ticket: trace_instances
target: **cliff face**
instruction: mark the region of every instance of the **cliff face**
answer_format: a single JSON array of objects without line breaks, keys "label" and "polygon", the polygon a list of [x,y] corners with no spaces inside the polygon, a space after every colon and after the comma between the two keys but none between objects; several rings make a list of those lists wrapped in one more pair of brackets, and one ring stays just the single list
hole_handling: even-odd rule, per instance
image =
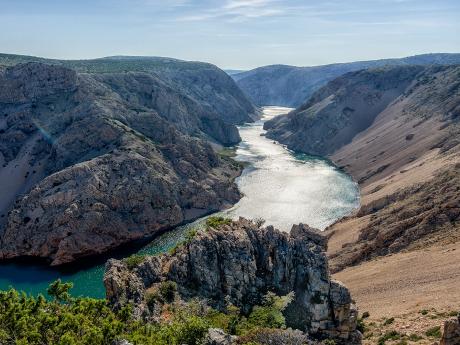
[{"label": "cliff face", "polygon": [[363,69],[387,66],[424,65],[441,65],[456,64],[460,63],[460,54],[426,54],[397,59],[388,59],[368,61],[364,61],[309,67],[301,67],[281,65],[265,66],[248,71],[232,75],[240,87],[256,105],[273,105],[291,107],[298,107],[308,100],[312,94],[332,80],[347,73]]},{"label": "cliff face", "polygon": [[147,317],[153,313],[146,304],[146,291],[151,290],[164,281],[176,281],[180,297],[185,300],[197,297],[201,299],[206,299],[211,306],[220,309],[225,307],[226,300],[239,307],[246,313],[255,305],[260,304],[262,297],[269,291],[282,296],[294,291],[295,299],[284,312],[288,326],[303,330],[314,336],[335,338],[348,345],[359,341],[359,334],[356,330],[356,321],[357,313],[347,288],[340,283],[330,279],[325,250],[326,240],[317,231],[302,225],[294,225],[290,234],[278,231],[272,227],[260,228],[253,223],[242,218],[228,225],[222,225],[217,229],[209,228],[204,232],[199,232],[195,237],[171,254],[149,257],[136,267],[130,270],[123,261],[111,260],[107,263],[104,280],[108,300],[117,307],[130,302],[135,306],[137,314]]},{"label": "cliff face", "polygon": [[[405,66],[361,71],[350,73],[333,81],[313,95],[307,103],[286,116],[277,118],[267,123],[267,137],[278,140],[292,149],[320,155],[329,155],[333,161],[353,176],[362,188],[362,207],[355,217],[344,220],[327,230],[332,234],[331,245],[332,269],[336,271],[374,257],[398,252],[404,249],[420,247],[438,242],[432,236],[458,238],[459,196],[456,186],[459,178],[458,160],[460,127],[459,116],[460,93],[459,88],[460,66],[421,67],[417,66]],[[443,190],[439,195],[435,190]]]},{"label": "cliff face", "polygon": [[[0,259],[28,256],[46,258],[54,265],[71,262],[80,257],[101,253],[133,240],[150,236],[191,219],[224,208],[238,200],[239,193],[233,181],[241,170],[231,162],[218,156],[204,139],[210,139],[227,145],[239,142],[239,136],[235,126],[223,120],[224,115],[212,105],[215,100],[206,103],[204,99],[213,94],[212,75],[208,81],[210,84],[200,100],[183,92],[184,87],[179,88],[154,73],[140,71],[132,72],[82,73],[60,66],[35,63],[26,63],[0,69],[0,174],[1,180]],[[216,94],[224,98],[225,86],[216,85]]]},{"label": "cliff face", "polygon": [[343,146],[351,142],[356,135],[369,127],[378,115],[393,101],[405,91],[417,74],[421,72],[423,67],[401,67],[353,72],[334,80],[318,91],[303,105],[285,117],[278,117],[266,123],[264,128],[268,130],[267,137],[277,140],[294,150],[323,156],[333,153]]}]

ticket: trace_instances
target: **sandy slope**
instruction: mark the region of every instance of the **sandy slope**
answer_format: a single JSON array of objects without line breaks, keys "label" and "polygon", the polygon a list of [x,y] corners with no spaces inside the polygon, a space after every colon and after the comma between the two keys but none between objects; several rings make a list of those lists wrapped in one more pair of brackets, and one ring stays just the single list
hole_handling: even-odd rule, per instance
[{"label": "sandy slope", "polygon": [[354,298],[357,302],[361,311],[369,311],[374,318],[387,317],[433,308],[440,309],[460,310],[460,272],[459,268],[460,258],[460,241],[446,245],[429,247],[425,249],[399,253],[360,264],[360,265],[348,268],[334,275],[335,278],[345,283],[350,289]]}]

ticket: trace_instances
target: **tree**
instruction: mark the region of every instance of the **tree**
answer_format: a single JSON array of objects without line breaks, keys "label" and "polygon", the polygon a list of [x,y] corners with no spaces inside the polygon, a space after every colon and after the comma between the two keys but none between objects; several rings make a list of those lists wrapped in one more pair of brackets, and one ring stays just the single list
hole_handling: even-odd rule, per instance
[{"label": "tree", "polygon": [[69,291],[73,287],[73,283],[68,282],[66,283],[62,283],[60,279],[57,280],[50,284],[47,290],[48,295],[54,298],[54,302],[55,301],[62,303],[65,302],[69,302],[71,298]]}]

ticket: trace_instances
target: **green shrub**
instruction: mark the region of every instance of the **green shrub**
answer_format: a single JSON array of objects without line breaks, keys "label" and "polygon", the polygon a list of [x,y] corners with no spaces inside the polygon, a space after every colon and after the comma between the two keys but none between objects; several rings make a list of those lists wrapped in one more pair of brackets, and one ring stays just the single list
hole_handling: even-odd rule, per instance
[{"label": "green shrub", "polygon": [[160,284],[159,289],[159,293],[164,302],[169,303],[173,302],[174,301],[177,290],[177,285],[175,282],[169,281],[165,281]]},{"label": "green shrub", "polygon": [[441,337],[441,331],[440,326],[436,326],[429,329],[425,332],[426,336],[430,337],[439,338]]},{"label": "green shrub", "polygon": [[417,342],[422,339],[424,338],[416,334],[411,334],[408,336],[408,340],[415,342]]},{"label": "green shrub", "polygon": [[389,340],[398,340],[402,337],[401,336],[397,331],[393,330],[388,332],[387,332],[378,339],[378,345],[383,345]]},{"label": "green shrub", "polygon": [[59,279],[54,282],[50,284],[47,290],[47,294],[52,297],[55,301],[60,302],[67,302],[70,300],[70,296],[69,291],[73,287],[73,283],[62,283],[60,279]]},{"label": "green shrub", "polygon": [[196,229],[193,229],[189,230],[186,234],[185,239],[185,243],[187,243],[191,242],[192,239],[197,235],[198,231]]},{"label": "green shrub", "polygon": [[366,311],[367,312],[363,312],[362,317],[362,319],[365,319],[370,317],[370,313]]},{"label": "green shrub", "polygon": [[124,259],[123,260],[129,269],[131,270],[133,269],[139,265],[145,260],[144,256],[138,254],[134,254]]},{"label": "green shrub", "polygon": [[365,333],[366,329],[365,322],[364,324],[364,319],[362,318],[358,318],[357,323],[357,330],[361,332],[363,334]]},{"label": "green shrub", "polygon": [[279,297],[274,294],[270,292],[264,297],[264,300],[262,306],[255,306],[252,311],[248,317],[247,321],[249,328],[286,328],[285,320],[284,316],[282,312],[292,301],[294,297],[293,293],[287,295],[283,297]]},{"label": "green shrub", "polygon": [[49,291],[54,300],[48,302],[43,296],[31,297],[12,289],[8,291],[0,291],[0,343],[6,345],[35,345],[50,344],[107,345],[118,339],[124,339],[136,345],[199,345],[210,327],[219,327],[230,333],[241,335],[263,328],[284,328],[285,322],[282,312],[293,299],[293,294],[282,297],[269,293],[265,298],[262,305],[254,308],[248,319],[242,315],[237,307],[229,305],[225,313],[214,310],[197,301],[177,304],[173,301],[176,289],[176,284],[169,282],[161,283],[155,293],[146,295],[146,302],[152,306],[155,302],[155,298],[173,300],[168,309],[169,313],[168,320],[149,323],[135,319],[132,314],[132,306],[127,306],[115,311],[111,309],[105,300],[86,298],[72,298],[69,292],[71,284],[58,281],[50,285]]},{"label": "green shrub", "polygon": [[222,225],[227,225],[231,224],[232,219],[219,216],[211,216],[206,219],[206,224],[207,226],[215,229]]},{"label": "green shrub", "polygon": [[331,339],[328,339],[324,341],[323,344],[326,345],[336,345],[336,344],[335,340]]},{"label": "green shrub", "polygon": [[395,319],[393,318],[395,317],[391,317],[391,318],[386,319],[383,324],[383,325],[387,326],[385,325],[389,325],[393,323]]}]

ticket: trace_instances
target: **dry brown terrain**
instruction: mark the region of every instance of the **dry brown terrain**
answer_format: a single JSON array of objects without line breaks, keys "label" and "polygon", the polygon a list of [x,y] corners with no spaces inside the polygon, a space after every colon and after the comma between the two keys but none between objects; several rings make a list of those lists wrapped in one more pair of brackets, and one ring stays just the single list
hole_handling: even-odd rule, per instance
[{"label": "dry brown terrain", "polygon": [[428,83],[415,84],[377,116],[371,126],[354,137],[352,142],[342,147],[331,156],[332,160],[353,176],[361,188],[361,210],[326,229],[329,240],[328,254],[334,278],[343,282],[348,286],[362,313],[366,311],[371,315],[365,320],[366,328],[364,344],[377,344],[385,340],[384,344],[432,344],[439,339],[439,331],[435,330],[450,316],[460,311],[460,200],[460,130],[458,121],[460,98],[458,83],[459,69],[442,77],[435,73]]}]

